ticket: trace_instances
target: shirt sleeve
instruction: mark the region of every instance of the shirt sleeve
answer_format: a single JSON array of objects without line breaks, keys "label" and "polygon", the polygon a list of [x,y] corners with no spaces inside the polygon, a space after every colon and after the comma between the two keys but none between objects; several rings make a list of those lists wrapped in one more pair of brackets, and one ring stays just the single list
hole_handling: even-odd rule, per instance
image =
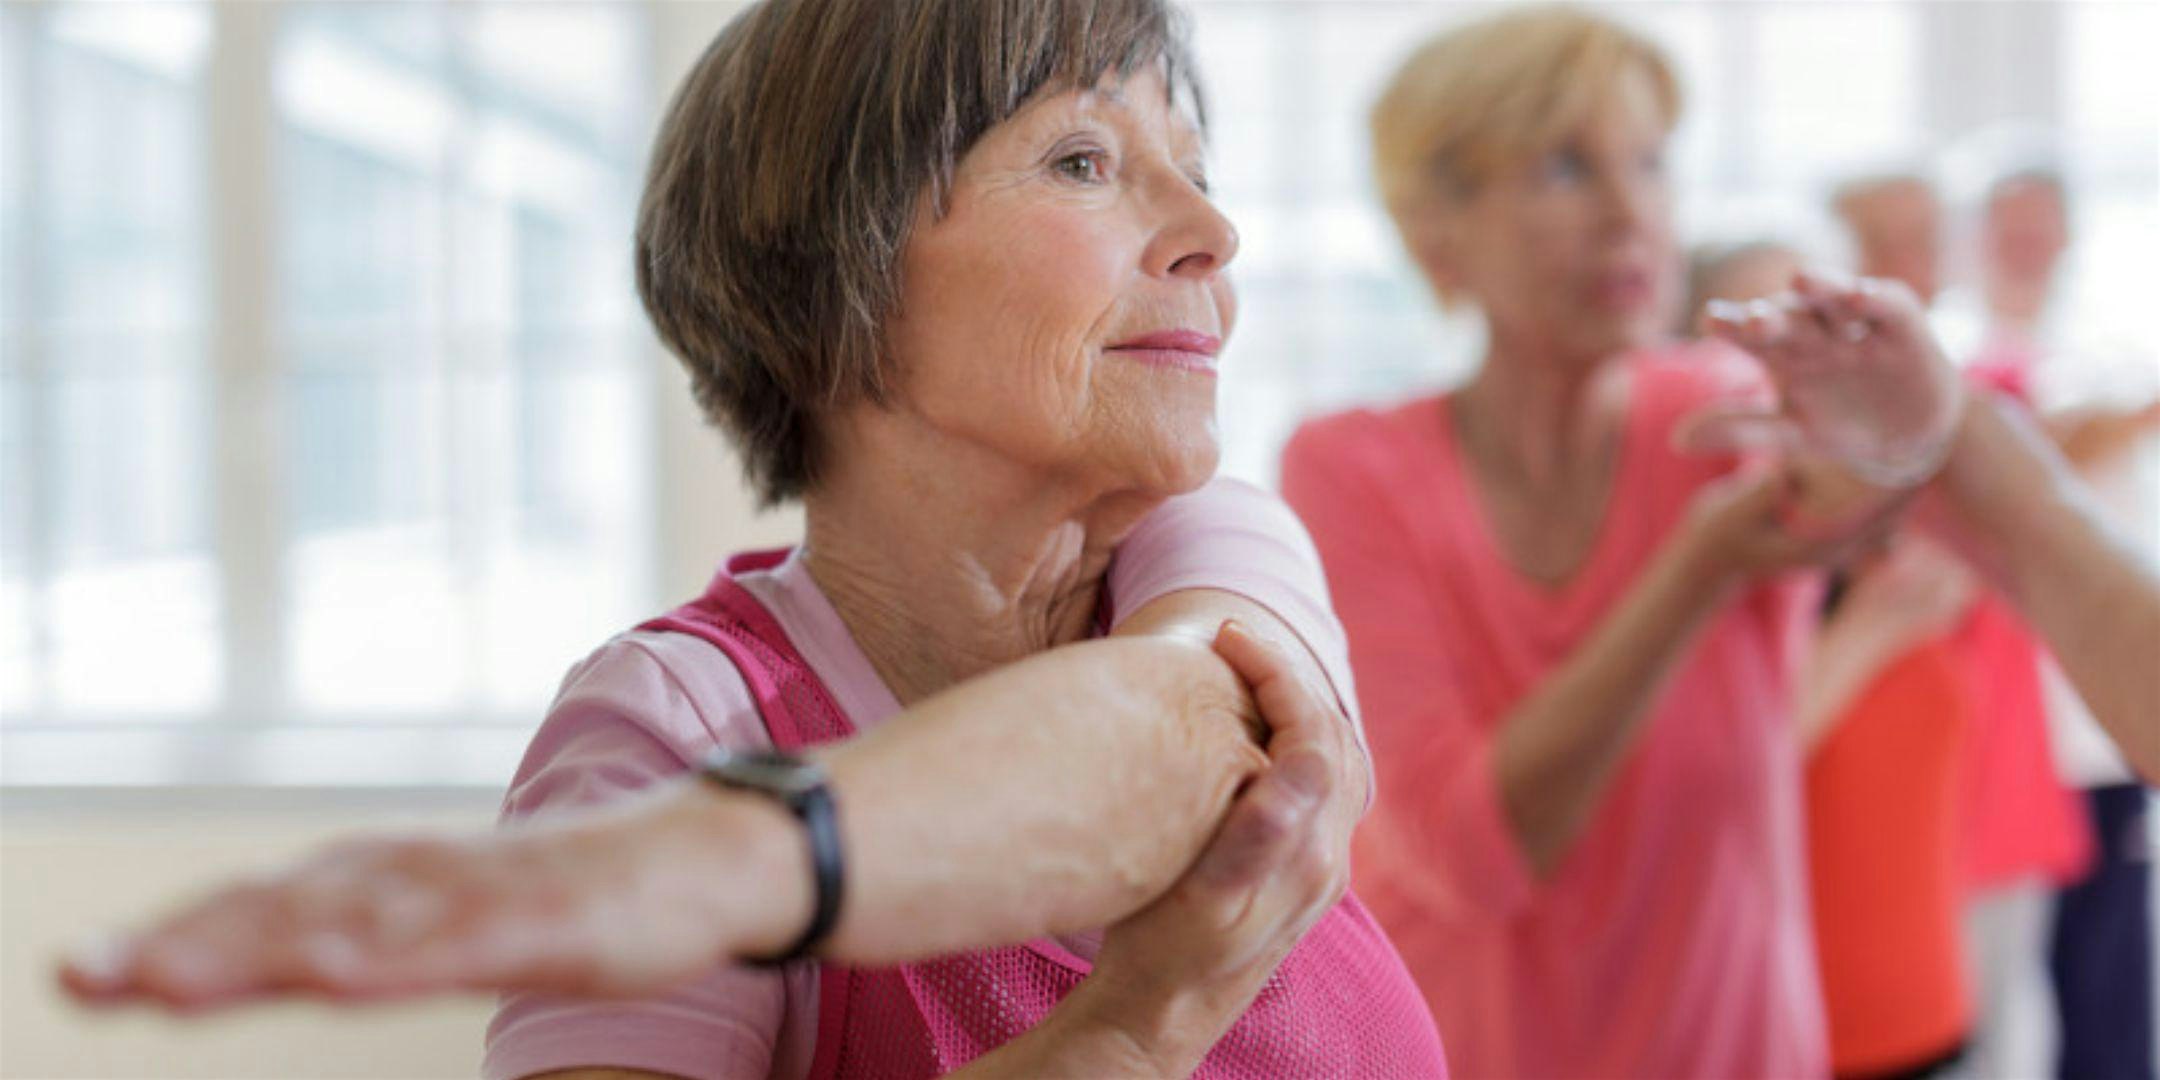
[{"label": "shirt sleeve", "polygon": [[1348,629],[1348,646],[1380,790],[1386,793],[1359,833],[1360,890],[1368,879],[1410,906],[1451,916],[1502,918],[1522,908],[1533,895],[1535,878],[1502,808],[1492,762],[1492,725],[1472,713],[1457,657],[1450,654],[1444,612],[1416,567],[1414,534],[1390,508],[1397,494],[1343,445],[1356,437],[1346,425],[1304,429],[1287,445],[1282,470],[1283,494],[1311,531],[1338,614]]},{"label": "shirt sleeve", "polygon": [[1121,620],[1156,598],[1187,589],[1213,589],[1235,594],[1270,611],[1295,633],[1319,664],[1371,765],[1353,675],[1348,641],[1328,596],[1328,587],[1314,543],[1295,513],[1276,495],[1236,479],[1218,478],[1192,493],[1169,500],[1147,516],[1119,548],[1108,579],[1116,619]]},{"label": "shirt sleeve", "polygon": [[[537,993],[505,994],[487,1030],[481,1075],[489,1080],[508,1080],[577,1066],[639,1069],[699,1080],[784,1075],[774,1066],[801,1055],[782,1040],[790,1000],[815,999],[814,969],[799,965],[782,973],[724,966],[664,995],[634,1000],[596,1000]],[[680,774],[709,747],[769,748],[769,740],[740,679],[719,655],[701,678],[718,681],[721,698],[731,682],[740,702],[698,701],[647,643],[619,637],[572,670],[520,767],[504,803],[505,822],[601,803]]]}]

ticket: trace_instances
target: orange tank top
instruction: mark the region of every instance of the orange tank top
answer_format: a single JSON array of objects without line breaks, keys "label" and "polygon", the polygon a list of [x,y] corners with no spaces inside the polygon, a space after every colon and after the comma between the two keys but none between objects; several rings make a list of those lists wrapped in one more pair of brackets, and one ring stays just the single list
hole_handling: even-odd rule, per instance
[{"label": "orange tank top", "polygon": [[1939,1055],[1968,1033],[1971,1009],[1959,936],[1961,775],[1974,702],[1961,659],[1941,640],[1921,645],[1894,661],[1861,693],[1817,748],[1807,767],[1807,819],[1813,910],[1834,1070],[1840,1074],[1888,1071]]}]

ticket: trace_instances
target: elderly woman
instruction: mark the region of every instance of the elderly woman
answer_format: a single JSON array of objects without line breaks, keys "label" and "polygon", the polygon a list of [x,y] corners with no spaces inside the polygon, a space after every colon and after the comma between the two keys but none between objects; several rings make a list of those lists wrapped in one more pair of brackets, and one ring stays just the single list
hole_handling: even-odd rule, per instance
[{"label": "elderly woman", "polygon": [[[1178,25],[1158,0],[765,0],[731,22],[691,73],[662,123],[638,223],[638,284],[649,313],[766,501],[802,500],[808,533],[798,549],[732,559],[704,597],[607,644],[571,672],[515,779],[507,810],[517,817],[657,784],[660,792],[619,811],[461,844],[391,843],[338,851],[270,886],[226,893],[68,975],[79,994],[203,1005],[293,987],[365,996],[451,986],[512,987],[491,1031],[485,1073],[503,1078],[594,1066],[691,1077],[1146,1072],[1265,1076],[1445,1074],[1435,1030],[1394,950],[1343,887],[1348,832],[1367,800],[1363,754],[1334,694],[1350,677],[1310,543],[1282,505],[1249,488],[1214,484],[1216,355],[1232,321],[1233,230],[1207,199],[1197,90]],[[659,989],[657,999],[597,1002],[548,993]],[[1245,782],[1255,777],[1206,859],[1192,866]],[[661,782],[701,763],[705,783]],[[1095,931],[1155,902],[1102,941]]]},{"label": "elderly woman", "polygon": [[[1872,535],[1908,487],[1955,449],[1961,470],[2004,451],[1991,418],[1965,421],[1955,380],[1923,335],[1909,297],[1817,280],[1718,327],[1760,355],[1783,385],[1784,433],[1841,457],[1683,454],[1676,445],[1744,431],[1698,414],[1760,408],[1756,368],[1727,349],[1664,343],[1679,270],[1663,156],[1681,99],[1667,60],[1636,34],[1580,10],[1517,9],[1446,34],[1414,52],[1372,110],[1375,176],[1411,256],[1445,302],[1476,307],[1490,332],[1483,367],[1458,391],[1318,420],[1299,430],[1283,457],[1283,492],[1311,527],[1349,635],[1381,796],[1356,845],[1357,881],[1426,992],[1459,1073],[1481,1076],[1811,1076],[1827,1071],[1822,1011],[1810,938],[1797,750],[1791,726],[1797,653],[1815,612],[1814,589],[1787,571],[1835,558]],[[2120,653],[2111,688],[2126,719],[2157,701]],[[2150,635],[2158,600],[2130,616]]]}]

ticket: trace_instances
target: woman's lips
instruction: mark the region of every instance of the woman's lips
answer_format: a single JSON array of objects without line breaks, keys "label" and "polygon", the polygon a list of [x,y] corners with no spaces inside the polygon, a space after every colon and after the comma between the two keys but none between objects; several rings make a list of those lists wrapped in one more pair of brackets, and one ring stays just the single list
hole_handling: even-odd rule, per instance
[{"label": "woman's lips", "polygon": [[1213,335],[1191,330],[1179,329],[1147,333],[1109,346],[1106,350],[1128,359],[1212,375],[1216,373],[1216,358],[1221,346],[1221,340]]},{"label": "woman's lips", "polygon": [[1649,305],[1654,299],[1654,276],[1646,269],[1624,269],[1601,273],[1592,280],[1590,290],[1592,301],[1605,308],[1617,310],[1633,310]]}]

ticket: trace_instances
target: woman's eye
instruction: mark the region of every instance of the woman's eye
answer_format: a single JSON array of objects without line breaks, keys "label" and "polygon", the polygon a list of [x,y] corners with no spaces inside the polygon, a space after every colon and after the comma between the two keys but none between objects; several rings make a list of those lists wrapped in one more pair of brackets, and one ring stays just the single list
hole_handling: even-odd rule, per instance
[{"label": "woman's eye", "polygon": [[1098,151],[1083,151],[1065,155],[1055,160],[1053,167],[1064,178],[1083,183],[1097,183],[1103,179],[1105,170],[1102,154]]},{"label": "woman's eye", "polygon": [[1589,164],[1580,152],[1572,149],[1561,149],[1548,154],[1541,163],[1540,173],[1545,180],[1557,182],[1573,182],[1588,176]]}]

